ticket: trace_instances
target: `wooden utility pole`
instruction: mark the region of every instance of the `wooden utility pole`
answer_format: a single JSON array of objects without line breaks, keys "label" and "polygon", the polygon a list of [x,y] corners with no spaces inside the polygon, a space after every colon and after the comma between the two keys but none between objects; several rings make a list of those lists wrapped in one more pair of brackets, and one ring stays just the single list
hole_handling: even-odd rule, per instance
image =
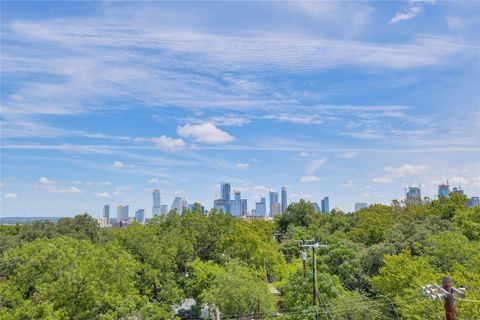
[{"label": "wooden utility pole", "polygon": [[257,320],[260,320],[260,300],[261,299],[257,298]]},{"label": "wooden utility pole", "polygon": [[448,277],[442,277],[442,287],[447,293],[444,298],[444,302],[445,314],[446,320],[456,320],[456,313],[454,301],[453,290],[451,279]]},{"label": "wooden utility pole", "polygon": [[[315,311],[315,319],[318,320],[317,300],[316,281],[316,276],[315,255],[315,249],[321,247],[327,247],[327,245],[322,245],[315,241],[315,239],[311,240],[306,240],[302,238],[300,247],[304,249],[311,248],[312,252],[312,292],[313,304]],[[306,255],[305,253],[304,257],[302,252],[302,260],[306,260]],[[309,242],[312,244],[305,244],[305,242]]]},{"label": "wooden utility pole", "polygon": [[456,320],[455,299],[454,294],[460,299],[465,299],[464,287],[457,288],[453,287],[451,279],[448,277],[442,277],[442,281],[441,286],[436,284],[429,284],[421,287],[421,294],[428,296],[430,300],[434,301],[437,299],[443,299],[445,312],[445,320]]}]

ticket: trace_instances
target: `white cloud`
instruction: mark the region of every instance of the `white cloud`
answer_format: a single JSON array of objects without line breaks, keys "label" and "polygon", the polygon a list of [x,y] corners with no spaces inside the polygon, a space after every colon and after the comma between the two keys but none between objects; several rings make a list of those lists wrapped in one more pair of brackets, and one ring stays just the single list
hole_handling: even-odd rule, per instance
[{"label": "white cloud", "polygon": [[241,169],[244,170],[249,168],[249,164],[247,163],[236,163],[235,166],[237,169]]},{"label": "white cloud", "polygon": [[325,157],[311,161],[309,166],[307,169],[307,173],[310,175],[314,174],[316,172],[326,163],[327,159],[328,158]]},{"label": "white cloud", "polygon": [[97,185],[100,186],[109,186],[113,184],[109,181],[104,181],[102,182],[98,182]]},{"label": "white cloud", "polygon": [[185,137],[189,137],[193,138],[197,142],[213,144],[222,143],[232,142],[235,138],[226,132],[218,128],[211,123],[206,123],[199,125],[194,125],[188,124],[182,127],[177,127],[177,132],[180,136]]},{"label": "white cloud", "polygon": [[99,192],[95,193],[96,198],[97,197],[105,198],[109,198],[112,196],[107,192]]},{"label": "white cloud", "polygon": [[81,185],[81,181],[77,180],[75,180],[71,182],[73,183],[71,184],[77,185]]},{"label": "white cloud", "polygon": [[398,12],[390,21],[391,24],[395,24],[396,23],[414,18],[417,14],[421,12],[422,9],[421,8],[417,6],[412,6],[414,7],[410,7],[407,12]]},{"label": "white cloud", "polygon": [[56,187],[52,189],[51,188],[51,192],[55,193],[72,194],[81,193],[82,191],[78,188],[73,186],[69,186],[69,187],[62,188],[58,188]]},{"label": "white cloud", "polygon": [[112,165],[115,168],[123,168],[126,166],[122,163],[124,162],[118,161],[114,161]]},{"label": "white cloud", "polygon": [[38,179],[38,182],[41,184],[45,184],[45,185],[49,184],[53,184],[54,182],[50,180],[46,177],[42,177]]},{"label": "white cloud", "polygon": [[405,12],[398,12],[390,21],[391,24],[394,24],[403,21],[409,20],[417,16],[423,10],[422,7],[425,4],[434,5],[436,4],[436,0],[409,0],[409,6],[407,11]]},{"label": "white cloud", "polygon": [[315,182],[319,181],[321,179],[317,176],[310,175],[308,176],[303,176],[300,178],[300,182],[304,183],[308,183]]},{"label": "white cloud", "polygon": [[[158,178],[152,178],[147,181],[147,182],[151,184],[166,183],[166,181],[165,180],[161,180]],[[150,188],[149,190],[151,191]]]},{"label": "white cloud", "polygon": [[14,193],[7,193],[3,196],[6,198],[11,199],[16,199],[19,197]]},{"label": "white cloud", "polygon": [[112,163],[112,167],[119,169],[128,168],[133,168],[137,167],[135,165],[127,164],[126,164],[122,162],[117,160]]},{"label": "white cloud", "polygon": [[405,164],[398,167],[388,167],[384,168],[385,174],[381,176],[374,178],[373,181],[379,183],[392,183],[397,179],[409,176],[415,176],[422,173],[426,171],[428,167],[424,165],[417,165]]},{"label": "white cloud", "polygon": [[354,181],[355,180],[349,180],[341,185],[344,187],[346,187],[350,188],[355,186]]},{"label": "white cloud", "polygon": [[306,157],[309,156],[309,153],[302,151],[302,153],[301,151],[299,155],[302,157]]},{"label": "white cloud", "polygon": [[154,144],[160,148],[172,151],[175,150],[185,147],[185,142],[181,139],[176,139],[162,135],[160,137],[151,139]]},{"label": "white cloud", "polygon": [[125,193],[126,192],[131,191],[134,189],[130,186],[117,186],[114,191],[113,194],[116,195],[121,195]]},{"label": "white cloud", "polygon": [[345,159],[351,159],[357,156],[358,154],[358,152],[354,151],[350,151],[346,152],[339,154],[339,157]]}]

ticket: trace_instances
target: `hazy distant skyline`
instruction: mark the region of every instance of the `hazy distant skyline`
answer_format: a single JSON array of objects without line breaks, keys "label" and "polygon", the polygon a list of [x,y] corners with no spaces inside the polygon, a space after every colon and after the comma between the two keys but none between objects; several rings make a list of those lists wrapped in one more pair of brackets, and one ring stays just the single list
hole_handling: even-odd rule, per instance
[{"label": "hazy distant skyline", "polygon": [[280,192],[282,186],[288,187],[289,201],[304,199],[319,202],[325,195],[330,197],[330,206],[353,212],[355,202],[388,203],[394,198],[402,199],[405,186],[422,184],[423,195],[434,197],[438,184],[449,179],[451,186],[462,185],[468,195],[480,195],[480,61],[479,54],[480,4],[474,1],[448,2],[431,0],[394,2],[134,2],[2,2],[1,25],[1,210],[3,216],[62,216],[85,212],[97,216],[105,205],[129,204],[131,209],[145,208],[147,218],[151,215],[152,189],[162,189],[162,203],[170,206],[176,194],[210,208],[222,182],[229,182],[247,198],[250,211],[260,196],[267,197],[270,189]]}]

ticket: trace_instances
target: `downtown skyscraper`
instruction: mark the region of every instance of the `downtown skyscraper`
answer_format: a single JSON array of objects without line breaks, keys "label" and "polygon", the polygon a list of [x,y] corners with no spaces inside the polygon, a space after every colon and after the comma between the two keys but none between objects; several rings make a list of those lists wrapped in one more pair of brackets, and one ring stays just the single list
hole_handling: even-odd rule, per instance
[{"label": "downtown skyscraper", "polygon": [[160,190],[156,189],[152,192],[153,203],[152,208],[152,216],[155,216],[161,214],[161,197]]},{"label": "downtown skyscraper", "polygon": [[269,194],[270,206],[270,217],[272,217],[272,218],[276,215],[280,214],[281,212],[281,206],[279,202],[278,192],[271,191]]},{"label": "downtown skyscraper", "polygon": [[287,200],[287,191],[286,187],[282,187],[281,192],[281,209],[282,215],[286,210],[288,205]]}]

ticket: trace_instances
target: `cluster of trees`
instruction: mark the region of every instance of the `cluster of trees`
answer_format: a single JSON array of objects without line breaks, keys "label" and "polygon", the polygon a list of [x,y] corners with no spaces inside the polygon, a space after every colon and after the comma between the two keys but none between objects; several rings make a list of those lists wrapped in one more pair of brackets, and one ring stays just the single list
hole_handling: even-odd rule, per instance
[{"label": "cluster of trees", "polygon": [[[198,315],[205,306],[220,312],[222,319],[255,318],[259,306],[261,318],[313,319],[316,312],[320,319],[437,319],[443,316],[443,304],[439,301],[432,302],[420,295],[420,285],[440,282],[442,275],[450,276],[456,286],[465,285],[468,300],[480,300],[480,206],[464,209],[465,198],[456,194],[425,205],[404,206],[394,200],[391,206],[375,205],[351,214],[336,213],[316,214],[310,203],[303,201],[290,205],[284,215],[273,222],[260,220],[246,221],[213,211],[204,216],[199,209],[179,215],[175,211],[164,217],[156,217],[147,225],[134,224],[122,229],[99,229],[95,221],[87,215],[61,219],[56,223],[43,221],[14,226],[2,226],[0,232],[0,319],[169,319],[187,297],[197,302],[191,311]],[[309,250],[305,275],[298,241],[302,238],[314,239],[328,247],[317,248],[315,265],[318,296],[317,306],[313,307],[311,254]],[[456,304],[459,319],[480,319],[480,303],[458,300]]]}]

